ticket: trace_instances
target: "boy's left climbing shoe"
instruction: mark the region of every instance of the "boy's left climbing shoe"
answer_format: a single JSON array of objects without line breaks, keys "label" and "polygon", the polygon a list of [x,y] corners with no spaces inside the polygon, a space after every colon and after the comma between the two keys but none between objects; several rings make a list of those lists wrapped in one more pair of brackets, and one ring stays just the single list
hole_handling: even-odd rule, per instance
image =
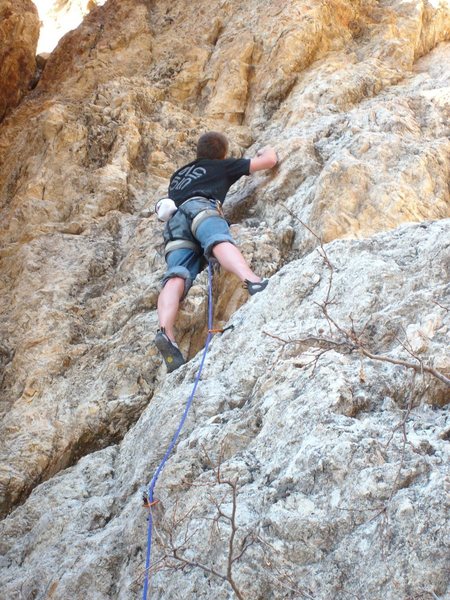
[{"label": "boy's left climbing shoe", "polygon": [[164,331],[161,330],[157,332],[155,339],[155,344],[164,359],[167,369],[169,373],[175,370],[186,362],[183,357],[177,345],[168,338]]},{"label": "boy's left climbing shoe", "polygon": [[258,282],[250,282],[249,280],[245,280],[245,282],[244,286],[248,291],[249,294],[252,295],[264,290],[268,284],[269,280],[267,279],[263,279],[262,281]]}]

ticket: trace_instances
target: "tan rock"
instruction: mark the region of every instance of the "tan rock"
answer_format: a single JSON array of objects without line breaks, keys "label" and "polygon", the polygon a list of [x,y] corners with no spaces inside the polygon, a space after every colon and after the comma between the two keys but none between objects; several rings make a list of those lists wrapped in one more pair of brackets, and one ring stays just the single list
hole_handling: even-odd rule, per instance
[{"label": "tan rock", "polygon": [[207,80],[204,92],[208,98],[207,115],[223,117],[230,122],[241,123],[247,107],[249,84],[248,82],[252,65],[252,60],[255,44],[253,35],[247,31],[231,39],[226,38],[225,44],[217,44],[206,76]]},{"label": "tan rock", "polygon": [[0,122],[9,110],[17,106],[23,97],[28,91],[36,69],[35,55],[39,33],[39,20],[36,8],[31,0],[1,0],[0,5]]},{"label": "tan rock", "polygon": [[148,23],[148,8],[143,0],[136,2],[121,2],[117,0],[111,0],[104,6],[100,6],[88,14],[77,29],[66,34],[49,58],[38,87],[39,91],[63,92],[73,99],[85,97],[93,91],[99,83],[114,79],[126,73],[134,73],[147,68],[151,60],[152,37]]}]

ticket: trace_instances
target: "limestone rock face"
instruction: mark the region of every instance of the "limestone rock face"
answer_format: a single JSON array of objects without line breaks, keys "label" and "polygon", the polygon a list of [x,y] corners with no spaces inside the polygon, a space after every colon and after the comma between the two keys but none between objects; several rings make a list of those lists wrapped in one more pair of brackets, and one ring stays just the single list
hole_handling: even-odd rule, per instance
[{"label": "limestone rock face", "polygon": [[15,107],[27,92],[36,69],[35,53],[39,34],[39,20],[36,8],[31,0],[0,0],[0,122],[9,109]]},{"label": "limestone rock face", "polygon": [[[233,155],[251,157],[264,145],[274,145],[281,160],[276,168],[238,181],[224,205],[236,241],[255,271],[272,279],[265,293],[250,299],[237,278],[222,272],[214,275],[214,325],[235,327],[214,339],[190,417],[157,488],[155,561],[171,553],[152,573],[152,594],[164,600],[182,598],[278,598],[426,600],[445,596],[444,534],[449,358],[448,352],[449,116],[450,7],[444,0],[392,0],[379,2],[219,0],[204,3],[134,0],[110,0],[93,8],[77,29],[66,33],[48,59],[38,84],[0,124],[0,441],[1,585],[7,598],[129,599],[140,595],[147,526],[138,491],[150,479],[170,439],[192,387],[206,336],[207,274],[202,272],[182,305],[177,324],[178,339],[189,364],[168,377],[152,342],[157,328],[156,304],[164,265],[160,224],[152,213],[155,200],[166,193],[170,173],[193,158],[198,134],[211,128],[228,134]],[[233,557],[227,556],[230,538],[230,510],[235,506],[237,530]],[[0,99],[11,91],[1,83]]]},{"label": "limestone rock face", "polygon": [[[450,220],[429,224],[408,226],[361,241],[336,241],[286,265],[272,278],[266,293],[254,297],[230,319],[234,329],[214,339],[204,367],[201,384],[176,451],[157,484],[154,555],[155,564],[175,546],[186,563],[172,561],[172,568],[151,574],[152,598],[233,598],[230,586],[219,577],[187,565],[196,563],[223,574],[228,563],[230,528],[225,517],[218,520],[218,507],[225,516],[236,510],[235,557],[247,549],[233,565],[233,580],[243,598],[289,598],[303,594],[315,598],[347,599],[352,593],[367,598],[445,597],[447,583],[445,566],[446,504],[444,483],[448,462],[448,427],[443,406],[449,397],[444,383],[387,361],[369,360],[345,345],[344,330],[358,336],[373,354],[410,362],[414,332],[420,332],[423,346],[413,352],[424,361],[431,359],[450,375],[447,343],[450,321],[445,307],[448,271]],[[127,598],[139,596],[145,547],[146,511],[142,508],[140,489],[158,465],[182,414],[199,365],[199,356],[162,381],[145,411],[120,444],[94,453],[35,489],[26,503],[1,522],[0,534],[6,598],[20,588],[25,597],[40,597],[52,590],[54,598]],[[237,482],[235,505],[229,486],[219,481]],[[334,301],[327,308],[331,276]]]}]

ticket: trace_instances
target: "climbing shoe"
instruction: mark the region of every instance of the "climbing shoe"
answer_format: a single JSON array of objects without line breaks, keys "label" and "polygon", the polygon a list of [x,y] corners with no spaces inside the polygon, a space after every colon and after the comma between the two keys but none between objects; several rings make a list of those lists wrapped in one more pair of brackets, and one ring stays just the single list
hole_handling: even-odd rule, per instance
[{"label": "climbing shoe", "polygon": [[169,373],[175,370],[186,362],[176,344],[170,340],[163,330],[157,332],[155,339],[155,344],[164,359],[167,369]]},{"label": "climbing shoe", "polygon": [[244,286],[248,291],[249,295],[253,295],[264,290],[268,284],[269,280],[267,279],[263,279],[262,281],[258,282],[250,282],[249,280],[245,280]]}]

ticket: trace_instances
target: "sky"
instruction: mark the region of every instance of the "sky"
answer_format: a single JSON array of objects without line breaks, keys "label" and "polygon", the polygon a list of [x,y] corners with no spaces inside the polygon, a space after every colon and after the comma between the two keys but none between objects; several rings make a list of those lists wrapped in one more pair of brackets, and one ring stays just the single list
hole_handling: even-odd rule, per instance
[{"label": "sky", "polygon": [[[83,18],[88,12],[87,7],[89,0],[32,0],[37,7],[41,23],[41,27],[40,36],[37,49],[37,54],[48,53],[53,50],[62,36],[69,31],[75,29],[81,22]],[[96,5],[103,5],[107,0],[96,0]]]}]

